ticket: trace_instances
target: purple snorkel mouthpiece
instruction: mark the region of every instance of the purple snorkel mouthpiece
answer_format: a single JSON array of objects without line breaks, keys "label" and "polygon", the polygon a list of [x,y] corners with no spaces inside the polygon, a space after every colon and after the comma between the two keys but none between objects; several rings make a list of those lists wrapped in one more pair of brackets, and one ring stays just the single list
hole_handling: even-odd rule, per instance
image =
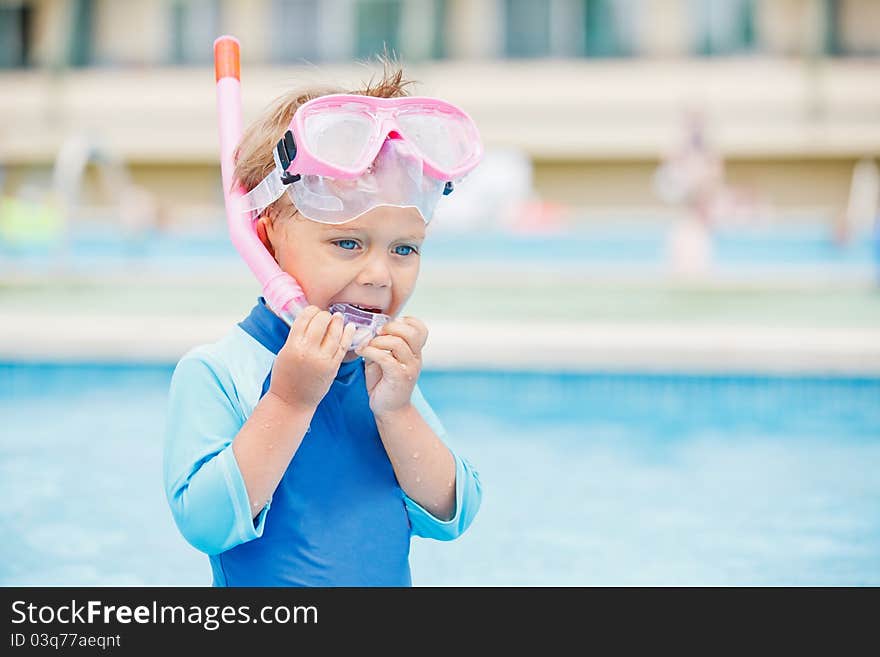
[{"label": "purple snorkel mouthpiece", "polygon": [[387,315],[379,313],[372,313],[355,307],[349,304],[343,303],[335,303],[330,306],[328,310],[332,313],[338,312],[342,314],[345,322],[354,324],[357,328],[352,343],[352,348],[357,348],[363,343],[368,342],[372,337],[376,335],[380,327],[387,323],[391,318]]}]

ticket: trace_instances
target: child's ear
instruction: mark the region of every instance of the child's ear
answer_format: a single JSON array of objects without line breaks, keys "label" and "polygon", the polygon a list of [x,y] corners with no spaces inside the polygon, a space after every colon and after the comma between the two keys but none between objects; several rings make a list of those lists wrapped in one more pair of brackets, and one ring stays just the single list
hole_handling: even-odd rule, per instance
[{"label": "child's ear", "polygon": [[263,214],[257,221],[256,226],[256,231],[260,240],[274,259],[275,256],[275,251],[269,236],[269,230],[271,226],[272,219],[267,214]]}]

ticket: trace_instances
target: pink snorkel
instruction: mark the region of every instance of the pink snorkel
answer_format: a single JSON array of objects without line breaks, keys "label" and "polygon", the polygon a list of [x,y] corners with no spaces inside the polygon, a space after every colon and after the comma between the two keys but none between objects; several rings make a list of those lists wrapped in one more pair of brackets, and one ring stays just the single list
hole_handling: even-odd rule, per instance
[{"label": "pink snorkel", "polygon": [[308,305],[305,295],[295,279],[281,269],[259,239],[254,222],[241,212],[239,201],[246,191],[233,181],[234,153],[243,133],[242,107],[240,77],[240,46],[238,40],[231,36],[221,36],[213,42],[219,126],[221,173],[229,233],[234,245],[263,287],[263,295],[268,306],[290,325],[298,312]]}]

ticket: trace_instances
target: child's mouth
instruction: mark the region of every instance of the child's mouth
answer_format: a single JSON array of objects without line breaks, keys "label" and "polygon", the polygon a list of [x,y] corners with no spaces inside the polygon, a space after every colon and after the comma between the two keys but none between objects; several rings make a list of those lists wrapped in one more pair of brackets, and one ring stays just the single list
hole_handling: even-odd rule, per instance
[{"label": "child's mouth", "polygon": [[348,303],[347,305],[351,306],[360,310],[373,314],[383,314],[383,310],[379,308],[367,307],[352,303]]}]

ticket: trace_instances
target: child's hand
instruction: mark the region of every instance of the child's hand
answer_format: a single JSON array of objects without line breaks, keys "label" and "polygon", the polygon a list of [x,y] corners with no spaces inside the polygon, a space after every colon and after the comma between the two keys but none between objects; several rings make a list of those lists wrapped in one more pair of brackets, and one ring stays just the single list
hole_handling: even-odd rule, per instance
[{"label": "child's hand", "polygon": [[294,321],[285,344],[279,352],[273,366],[269,392],[296,408],[316,408],[329,389],[337,373],[343,358],[349,349],[356,329],[352,323],[343,327],[343,316],[339,313],[333,315],[314,306],[308,306],[300,312]]},{"label": "child's hand", "polygon": [[366,362],[365,369],[366,386],[370,397],[370,407],[375,416],[392,413],[408,406],[422,366],[422,349],[427,339],[427,329],[421,321],[413,317],[404,317],[390,321],[379,330],[379,334],[368,343],[355,350],[357,354],[363,356]]}]

